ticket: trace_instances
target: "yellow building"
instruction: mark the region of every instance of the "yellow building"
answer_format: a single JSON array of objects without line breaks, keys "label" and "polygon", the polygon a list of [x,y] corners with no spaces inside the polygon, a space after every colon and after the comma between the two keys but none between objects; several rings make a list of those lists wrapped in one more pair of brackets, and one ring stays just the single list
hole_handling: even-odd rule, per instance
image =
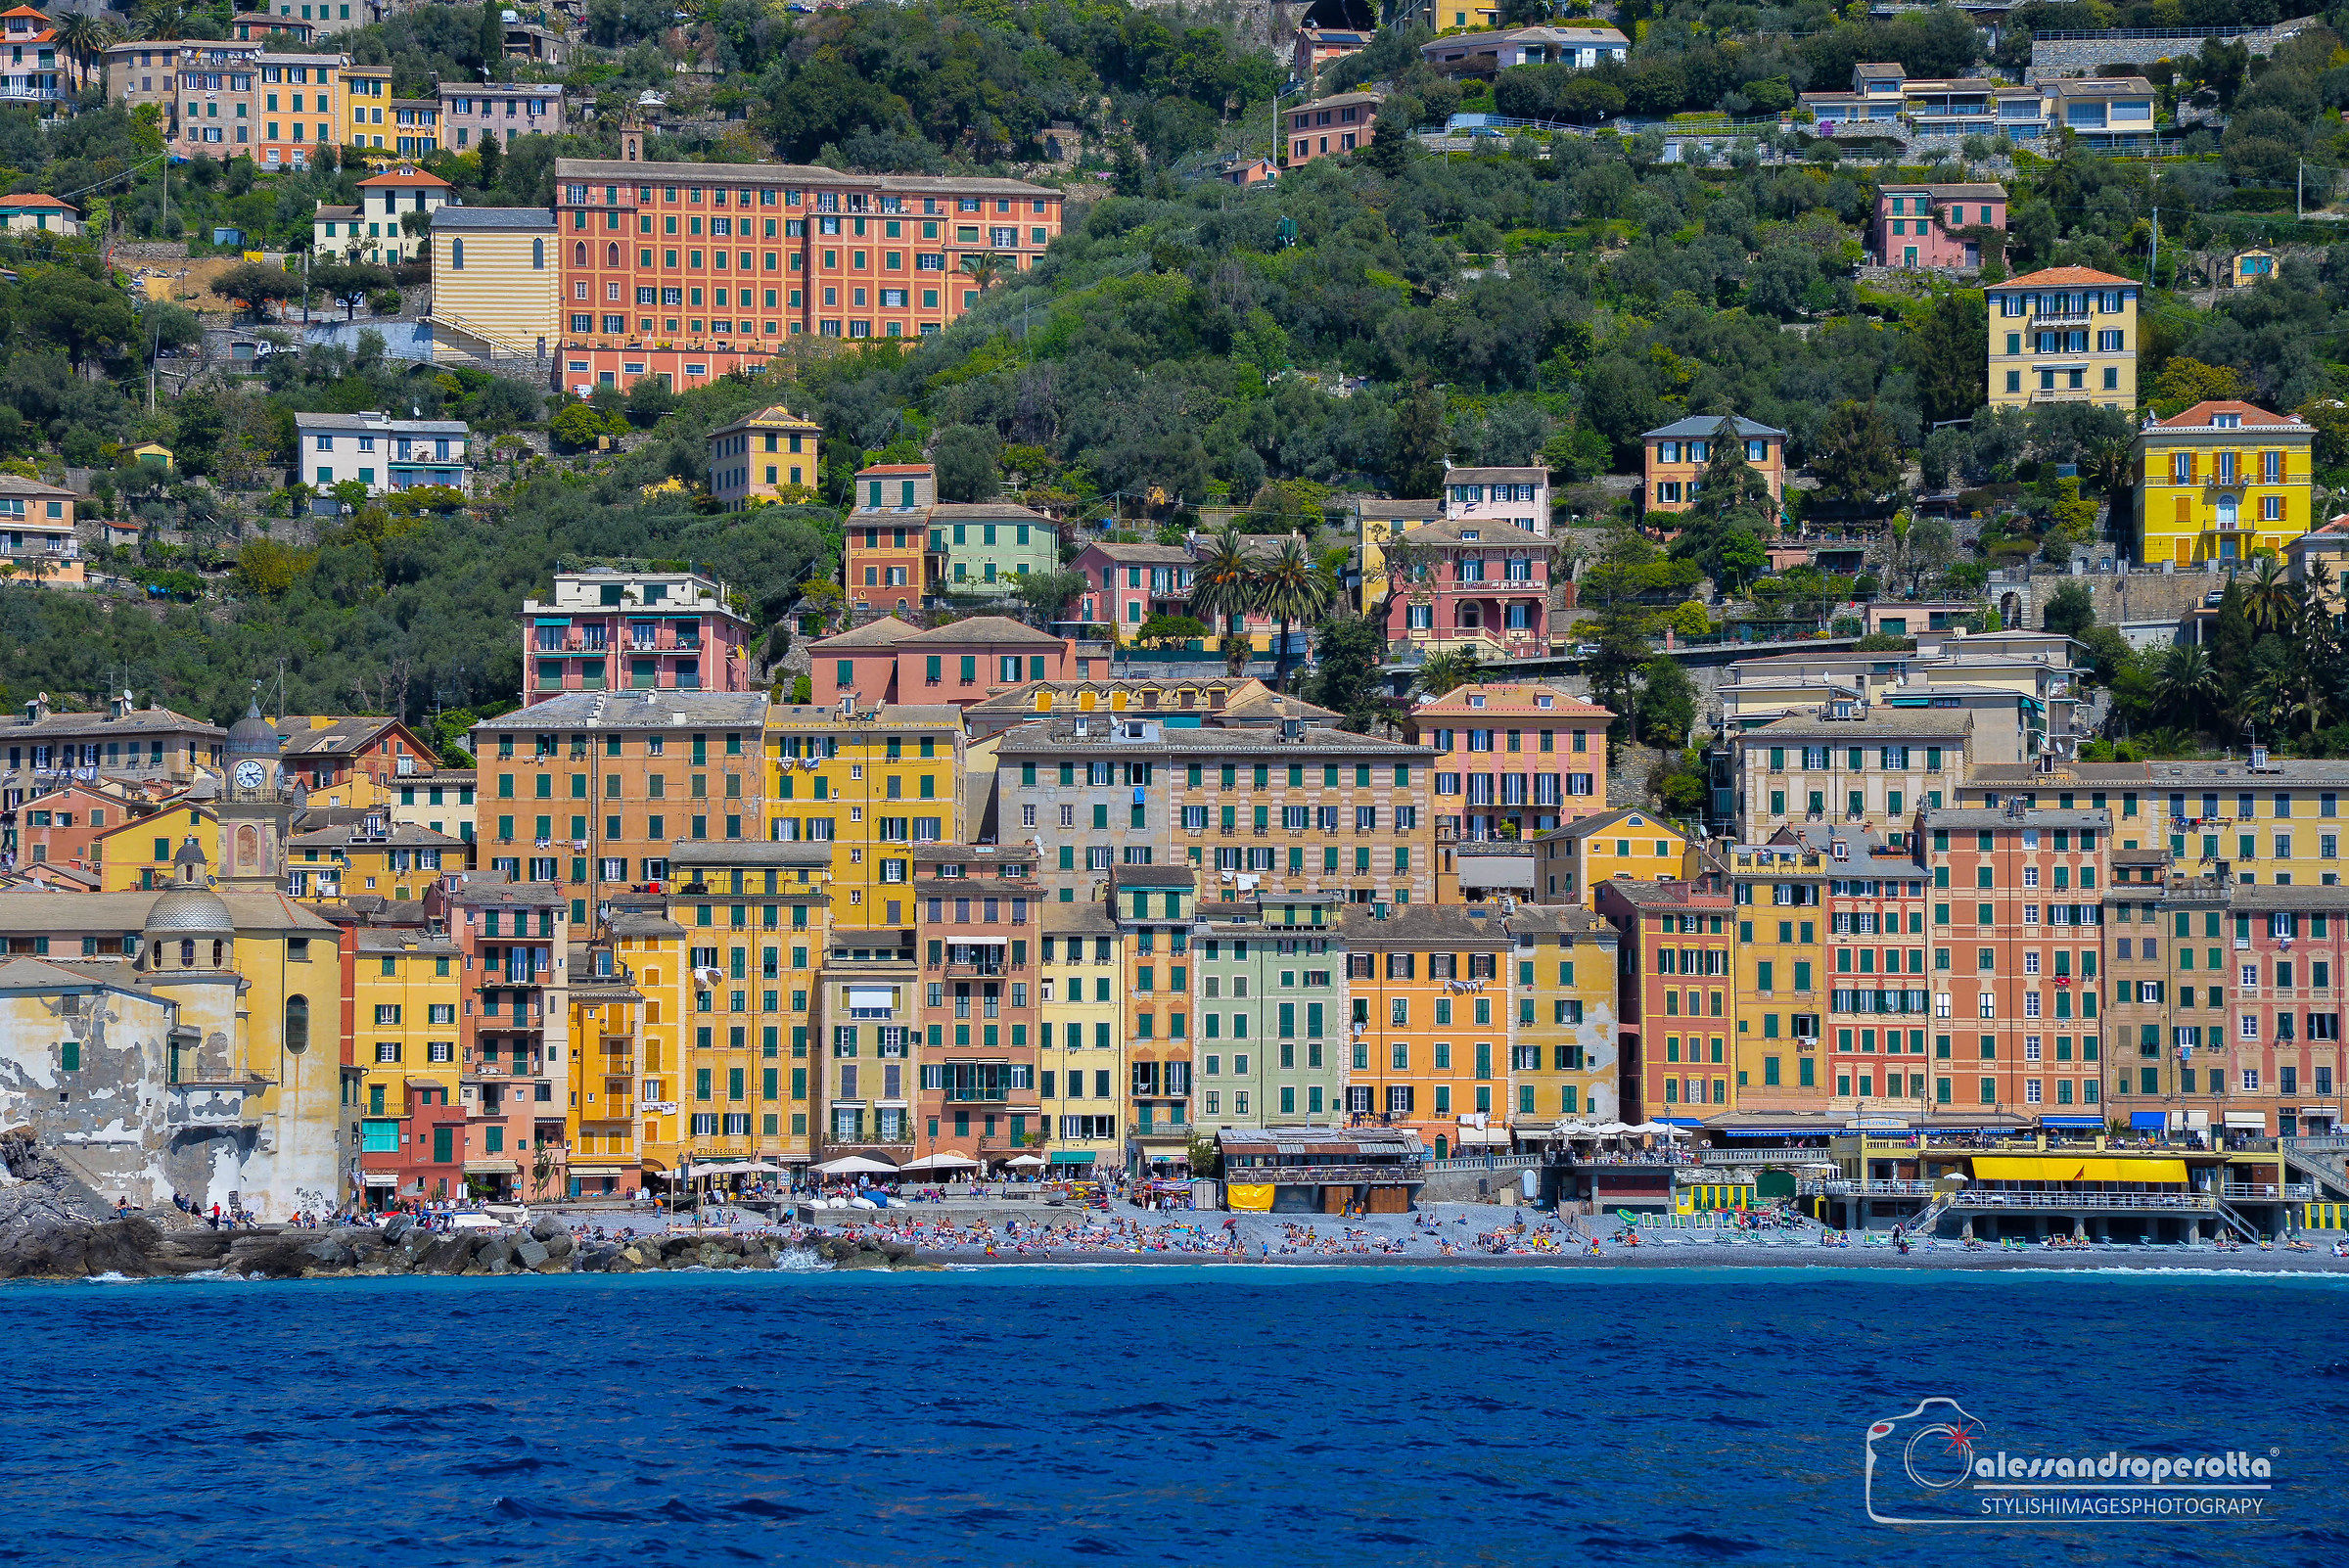
[{"label": "yellow building", "polygon": [[1686,835],[1650,811],[1628,807],[1598,813],[1536,835],[1535,900],[1543,903],[1577,903],[1593,908],[1596,890],[1607,881],[1626,878],[1645,882],[1693,877],[1696,857]]},{"label": "yellow building", "polygon": [[1045,1124],[1047,1176],[1077,1178],[1106,1175],[1123,1163],[1123,1062],[1126,934],[1105,903],[1098,899],[1076,903],[1047,902],[1041,905],[1037,1072],[1038,1098]]},{"label": "yellow building", "polygon": [[2294,417],[2278,415],[2241,401],[2203,401],[2169,419],[2148,421],[2136,439],[2134,474],[2141,565],[2244,560],[2261,549],[2279,555],[2313,527],[2313,428]]},{"label": "yellow building", "polygon": [[609,953],[612,975],[598,980],[624,981],[635,995],[637,1097],[635,1109],[640,1137],[635,1152],[646,1185],[659,1192],[682,1164],[690,1112],[680,1115],[679,1086],[685,1068],[682,1040],[689,1039],[695,993],[691,982],[686,927],[679,922],[664,895],[628,894],[612,898],[595,947]]},{"label": "yellow building", "polygon": [[778,403],[747,415],[709,434],[708,442],[712,494],[727,511],[737,511],[754,502],[813,499],[821,481],[819,441],[822,428]]},{"label": "yellow building", "polygon": [[1385,566],[1387,544],[1409,530],[1432,526],[1444,518],[1444,505],[1439,499],[1418,500],[1366,500],[1356,503],[1356,515],[1360,565],[1360,612],[1367,617],[1373,615],[1391,587]]},{"label": "yellow building", "polygon": [[553,214],[542,208],[443,206],[435,208],[429,256],[433,272],[431,321],[436,361],[471,362],[544,355],[562,335],[561,258]]},{"label": "yellow building", "polygon": [[93,836],[91,847],[93,866],[101,875],[100,891],[110,893],[165,889],[173,881],[172,864],[179,845],[191,834],[207,847],[207,862],[219,863],[216,811],[209,806],[182,799],[147,815],[134,817]]},{"label": "yellow building", "polygon": [[1832,1085],[1820,1063],[1820,1022],[1826,1008],[1829,965],[1825,904],[1831,856],[1794,830],[1784,830],[1765,844],[1735,846],[1726,859],[1736,906],[1737,942],[1732,951],[1730,1011],[1734,1019],[1736,1092],[1740,1109],[1784,1114],[1824,1112]]},{"label": "yellow building", "polygon": [[370,152],[386,149],[386,137],[390,125],[392,121],[392,70],[384,67],[349,66],[343,70],[345,101],[348,108],[345,145]]},{"label": "yellow building", "polygon": [[360,1073],[360,1109],[367,1118],[409,1119],[413,1091],[430,1086],[443,1105],[462,1101],[458,1015],[465,980],[460,948],[443,933],[435,933],[422,923],[377,924],[355,921],[339,909],[325,912],[340,925],[350,977],[353,1060]]},{"label": "yellow building", "polygon": [[330,827],[295,836],[287,844],[287,891],[296,899],[311,901],[331,901],[370,895],[397,901],[419,899],[442,872],[470,869],[470,847],[465,841],[409,824],[392,822],[381,807],[352,824]]},{"label": "yellow building", "polygon": [[1521,1142],[1539,1142],[1560,1119],[1620,1120],[1618,1033],[1616,1011],[1617,930],[1611,923],[1581,907],[1520,905],[1503,923],[1516,942],[1510,959],[1516,967],[1515,1021],[1510,1037],[1506,1100],[1509,1126]]},{"label": "yellow building", "polygon": [[2043,270],[1986,289],[1988,315],[1988,400],[1992,407],[2023,407],[2046,402],[2082,402],[2134,411],[2138,394],[2139,283],[2086,267],[2067,266]]},{"label": "yellow building", "polygon": [[641,1017],[647,1002],[630,970],[610,948],[608,933],[596,944],[571,950],[572,982],[567,995],[569,1064],[564,1140],[568,1150],[564,1178],[569,1194],[625,1194],[637,1191],[645,1179],[636,1120],[643,1070]]},{"label": "yellow building", "polygon": [[950,705],[887,705],[846,719],[831,708],[797,705],[769,706],[765,731],[767,838],[775,844],[830,845],[834,925],[845,931],[909,930],[913,922],[910,888],[912,845],[920,842],[962,842],[964,822],[959,787],[965,749],[958,710]]}]

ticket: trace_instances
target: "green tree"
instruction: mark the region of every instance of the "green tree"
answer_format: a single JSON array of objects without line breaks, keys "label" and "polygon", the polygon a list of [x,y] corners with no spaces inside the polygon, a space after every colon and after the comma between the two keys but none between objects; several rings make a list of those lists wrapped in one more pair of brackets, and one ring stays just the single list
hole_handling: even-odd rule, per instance
[{"label": "green tree", "polygon": [[[653,426],[676,407],[678,399],[667,381],[655,376],[644,376],[634,382],[627,391],[624,411],[631,423],[646,428]],[[496,145],[493,139],[484,139],[484,148]]]},{"label": "green tree", "polygon": [[[1158,614],[1143,623],[1128,641],[1137,646],[1156,648],[1178,647],[1193,641],[1200,641],[1212,634],[1212,628],[1194,617],[1188,616]],[[1078,577],[1082,585],[1082,576],[1069,574]]]},{"label": "green tree", "polygon": [[1891,426],[1873,406],[1846,400],[1830,414],[1820,434],[1811,464],[1824,493],[1836,498],[1863,505],[1877,502],[1901,486],[1903,475],[1903,457]]},{"label": "green tree", "polygon": [[1343,715],[1340,726],[1354,733],[1368,733],[1386,723],[1387,702],[1378,680],[1386,644],[1379,624],[1368,618],[1349,615],[1331,620],[1321,627],[1315,649],[1315,671],[1306,690],[1310,701]]},{"label": "green tree", "polygon": [[1394,467],[1397,489],[1405,496],[1434,498],[1442,482],[1449,439],[1445,427],[1443,398],[1421,382],[1404,399],[1398,411]]},{"label": "green tree", "polygon": [[1244,621],[1255,606],[1255,565],[1237,529],[1225,529],[1216,539],[1195,571],[1188,605],[1194,616],[1213,623],[1220,621],[1223,626],[1222,647],[1227,669],[1234,676],[1244,670],[1251,651]]},{"label": "green tree", "polygon": [[1425,659],[1413,680],[1413,690],[1423,697],[1440,698],[1468,685],[1482,684],[1491,674],[1482,662],[1480,653],[1473,645],[1432,653]]},{"label": "green tree", "polygon": [[1041,625],[1061,618],[1061,614],[1070,601],[1084,591],[1086,583],[1083,574],[1071,570],[1058,569],[1039,572],[1023,571],[1012,577],[1013,594],[1022,604],[1031,623]]},{"label": "green tree", "polygon": [[1635,710],[1638,740],[1650,746],[1677,750],[1684,745],[1697,716],[1698,695],[1693,682],[1681,665],[1668,657],[1656,657],[1643,666]]},{"label": "green tree", "polygon": [[62,349],[78,369],[92,358],[114,358],[125,353],[138,338],[138,321],[123,291],[70,266],[43,267],[24,276],[20,287],[21,320],[36,340]]},{"label": "green tree", "polygon": [[2048,632],[2077,638],[2096,623],[2092,596],[2084,585],[2069,581],[2060,586],[2049,603],[2043,615],[2043,626]]},{"label": "green tree", "polygon": [[222,298],[240,302],[256,322],[263,319],[269,305],[297,297],[300,291],[300,280],[278,266],[257,262],[245,262],[226,269],[212,281],[212,292]]},{"label": "green tree", "polygon": [[595,445],[598,438],[606,433],[605,421],[599,412],[588,404],[574,402],[559,410],[550,423],[549,430],[555,440],[575,452]]},{"label": "green tree", "polygon": [[961,424],[940,430],[932,444],[930,457],[935,467],[940,499],[960,504],[993,499],[999,491],[999,440],[992,429]]},{"label": "green tree", "polygon": [[1988,327],[1984,296],[1977,290],[1943,294],[1910,317],[1902,355],[1915,379],[1920,410],[1929,422],[1965,419],[1986,402],[1984,348]]},{"label": "green tree", "polygon": [[2152,683],[2155,696],[2171,717],[2198,727],[2219,687],[2219,678],[2206,649],[2196,644],[2174,644],[2163,653]]},{"label": "green tree", "polygon": [[347,321],[354,319],[356,309],[371,294],[394,286],[390,269],[370,263],[325,262],[313,264],[310,271],[310,286],[345,307]]}]

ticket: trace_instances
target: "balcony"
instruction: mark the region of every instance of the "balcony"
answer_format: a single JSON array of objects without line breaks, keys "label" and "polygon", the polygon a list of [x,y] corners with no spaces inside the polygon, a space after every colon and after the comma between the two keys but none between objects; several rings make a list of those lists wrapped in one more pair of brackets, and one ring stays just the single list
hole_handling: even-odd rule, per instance
[{"label": "balcony", "polygon": [[2086,327],[2090,324],[2091,316],[2087,310],[2059,309],[2044,308],[2035,312],[2031,318],[2034,327],[2058,328]]},{"label": "balcony", "polygon": [[1326,1165],[1279,1166],[1262,1169],[1227,1168],[1225,1181],[1243,1184],[1308,1185],[1318,1184],[1405,1184],[1425,1181],[1429,1169],[1424,1162],[1388,1165]]},{"label": "balcony", "polygon": [[2314,1201],[2317,1195],[2314,1183],[2240,1182],[2230,1180],[2223,1184],[2220,1195],[2232,1201]]}]

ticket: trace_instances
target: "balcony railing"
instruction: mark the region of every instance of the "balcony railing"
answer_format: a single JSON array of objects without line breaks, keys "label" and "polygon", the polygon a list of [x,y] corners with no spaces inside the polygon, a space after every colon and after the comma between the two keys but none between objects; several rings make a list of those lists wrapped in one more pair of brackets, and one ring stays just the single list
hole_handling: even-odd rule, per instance
[{"label": "balcony railing", "polygon": [[1307,1165],[1250,1169],[1226,1168],[1224,1178],[1227,1183],[1279,1185],[1410,1183],[1425,1181],[1428,1169],[1425,1162],[1377,1165]]},{"label": "balcony railing", "polygon": [[2227,1181],[2222,1186],[2221,1195],[2231,1200],[2273,1201],[2313,1201],[2317,1195],[2314,1183],[2286,1183]]}]

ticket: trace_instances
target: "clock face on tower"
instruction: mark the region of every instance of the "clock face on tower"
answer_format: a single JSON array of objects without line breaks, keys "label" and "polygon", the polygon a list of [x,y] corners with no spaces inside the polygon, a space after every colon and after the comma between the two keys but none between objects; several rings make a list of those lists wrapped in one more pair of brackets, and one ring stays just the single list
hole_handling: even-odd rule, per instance
[{"label": "clock face on tower", "polygon": [[241,787],[248,790],[257,790],[262,786],[265,775],[264,765],[259,760],[249,759],[240,762],[235,769],[235,781]]}]

